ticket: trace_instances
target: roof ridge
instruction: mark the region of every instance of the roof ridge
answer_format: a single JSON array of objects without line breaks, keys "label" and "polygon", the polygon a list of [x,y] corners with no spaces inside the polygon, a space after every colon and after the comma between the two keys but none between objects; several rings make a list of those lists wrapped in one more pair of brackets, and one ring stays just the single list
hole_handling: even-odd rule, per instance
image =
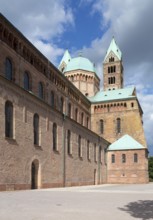
[{"label": "roof ridge", "polygon": [[102,102],[116,100],[122,100],[134,98],[137,96],[133,93],[135,89],[135,87],[131,86],[133,87],[124,88],[113,90],[109,90],[105,91],[101,90],[96,93],[95,96],[89,97],[89,100],[92,102]]}]

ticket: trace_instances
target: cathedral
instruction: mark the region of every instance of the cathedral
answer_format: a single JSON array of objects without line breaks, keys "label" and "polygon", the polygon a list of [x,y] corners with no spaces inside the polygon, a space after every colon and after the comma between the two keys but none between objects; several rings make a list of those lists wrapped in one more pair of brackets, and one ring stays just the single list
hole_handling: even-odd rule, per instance
[{"label": "cathedral", "polygon": [[[112,183],[148,183],[148,152],[144,133],[142,120],[143,112],[136,94],[136,89],[134,86],[130,87],[124,87],[124,79],[122,58],[122,54],[114,38],[111,41],[103,61],[103,75],[99,78],[96,72],[95,66],[91,61],[80,54],[76,57],[71,57],[70,52],[66,50],[57,69],[30,41],[1,14],[0,15],[0,119],[1,124],[0,131],[0,191],[11,190],[32,189],[56,187],[75,186]],[[100,78],[103,78],[103,88],[100,90]]]}]

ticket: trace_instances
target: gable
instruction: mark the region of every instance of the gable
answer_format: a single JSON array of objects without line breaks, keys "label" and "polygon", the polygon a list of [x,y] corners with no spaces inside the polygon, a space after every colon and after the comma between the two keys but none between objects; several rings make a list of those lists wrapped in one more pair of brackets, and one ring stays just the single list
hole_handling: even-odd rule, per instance
[{"label": "gable", "polygon": [[117,57],[113,51],[109,51],[111,52],[109,53],[104,61],[104,63],[109,63],[110,61],[109,62],[110,58],[114,57],[112,58],[114,58],[114,62],[120,61],[120,58],[119,60],[118,55]]}]

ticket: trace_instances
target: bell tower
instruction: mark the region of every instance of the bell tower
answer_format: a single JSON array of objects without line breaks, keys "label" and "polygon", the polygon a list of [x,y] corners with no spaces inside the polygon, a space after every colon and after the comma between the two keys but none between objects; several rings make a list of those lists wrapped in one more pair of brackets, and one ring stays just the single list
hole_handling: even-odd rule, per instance
[{"label": "bell tower", "polygon": [[111,90],[113,90],[123,88],[123,69],[122,58],[122,54],[120,50],[115,41],[114,36],[111,41],[110,45],[107,51],[106,55],[104,59],[103,66],[103,87],[104,91]]}]

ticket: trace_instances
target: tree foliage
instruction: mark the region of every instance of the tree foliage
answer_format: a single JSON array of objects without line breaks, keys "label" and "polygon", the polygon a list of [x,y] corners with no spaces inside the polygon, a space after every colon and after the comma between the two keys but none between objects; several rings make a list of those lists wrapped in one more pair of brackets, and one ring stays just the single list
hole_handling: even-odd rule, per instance
[{"label": "tree foliage", "polygon": [[149,169],[149,177],[150,181],[153,181],[153,156],[149,157],[148,163]]}]

